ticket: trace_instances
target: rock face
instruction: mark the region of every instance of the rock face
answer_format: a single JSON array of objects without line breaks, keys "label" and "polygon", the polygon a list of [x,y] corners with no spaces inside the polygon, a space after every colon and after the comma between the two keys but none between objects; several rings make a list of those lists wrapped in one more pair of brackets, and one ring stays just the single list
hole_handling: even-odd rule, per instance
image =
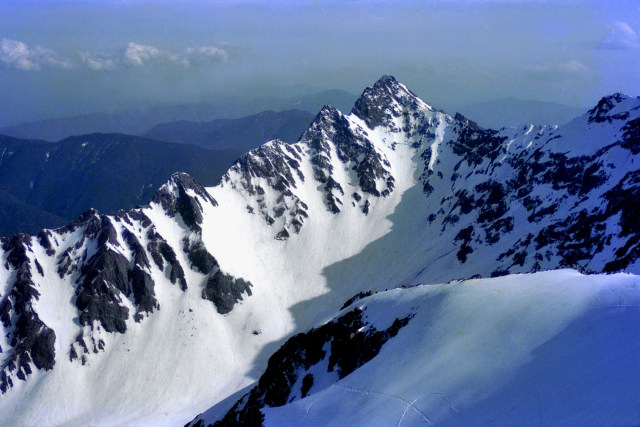
[{"label": "rock face", "polygon": [[[632,265],[637,258],[633,250],[635,238],[627,218],[635,208],[632,195],[636,190],[633,183],[636,172],[631,170],[634,142],[633,120],[624,121],[636,108],[639,101],[619,95],[602,99],[594,110],[563,127],[526,128],[510,133],[478,129],[469,122],[459,122],[458,138],[451,140],[452,151],[457,157],[450,179],[452,193],[439,200],[441,208],[430,217],[431,223],[440,223],[444,229],[463,223],[454,239],[462,243],[457,255],[462,264],[472,252],[485,254],[480,248],[511,242],[496,258],[498,264],[492,275],[562,267],[569,267],[600,272],[620,271]],[[603,124],[596,138],[607,138],[598,145],[589,140],[594,122]],[[430,173],[426,187],[434,188],[437,177]],[[586,139],[581,148],[575,147],[581,137]],[[606,114],[623,109],[624,113]]]},{"label": "rock face", "polygon": [[[640,230],[633,220],[639,191],[637,175],[640,109],[640,99],[618,94],[603,98],[596,107],[564,126],[535,126],[497,131],[483,128],[461,115],[447,116],[426,105],[392,77],[384,76],[358,99],[350,117],[326,106],[291,151],[298,154],[296,171],[305,172],[304,163],[309,163],[326,207],[332,213],[339,214],[350,207],[345,202],[344,194],[351,194],[352,206],[367,214],[376,198],[389,196],[394,189],[394,156],[400,144],[411,146],[416,164],[414,173],[427,201],[421,205],[425,231],[416,231],[421,237],[453,248],[449,253],[436,256],[425,255],[424,268],[414,277],[428,277],[429,271],[451,278],[493,277],[568,267],[587,273],[639,272]],[[291,338],[273,355],[268,366],[252,390],[241,398],[231,409],[212,418],[204,416],[195,419],[192,425],[263,425],[265,409],[283,406],[307,396],[314,383],[314,376],[308,371],[327,357],[335,361],[339,353],[329,353],[337,348],[343,333],[333,322]],[[339,174],[343,166],[354,171],[346,180]],[[357,310],[341,317],[339,323],[357,315]],[[344,306],[368,295],[361,293]],[[296,184],[295,173],[289,173],[292,183]],[[362,354],[350,348],[357,360]],[[296,185],[290,185],[291,192],[296,194]],[[308,197],[299,191],[298,199]]]},{"label": "rock face", "polygon": [[[481,128],[460,114],[451,117],[436,111],[424,103],[391,76],[383,76],[357,100],[350,117],[330,107],[323,108],[296,145],[275,141],[249,153],[234,165],[223,181],[248,192],[247,211],[261,215],[274,229],[274,237],[282,241],[299,232],[309,215],[307,194],[299,188],[306,180],[313,179],[327,210],[336,215],[351,205],[368,214],[374,201],[388,196],[394,191],[396,179],[391,159],[399,143],[410,144],[419,160],[416,166],[425,195],[430,205],[425,213],[430,228],[441,230],[430,235],[458,242],[457,259],[463,264],[476,258],[486,264],[487,248],[500,248],[492,260],[493,271],[479,273],[496,275],[570,266],[600,272],[620,271],[636,261],[635,241],[640,239],[627,219],[634,212],[635,176],[634,158],[638,153],[639,100],[620,94],[605,97],[591,111],[562,127],[542,126],[498,131]],[[375,129],[382,129],[389,135],[383,142],[373,136]],[[614,222],[624,243],[610,237]]]},{"label": "rock face", "polygon": [[34,301],[38,299],[40,295],[32,279],[32,274],[28,252],[32,252],[31,248],[32,240],[29,236],[18,234],[2,240],[2,248],[6,255],[6,267],[15,269],[15,279],[13,285],[0,304],[0,319],[6,332],[6,337],[12,347],[3,349],[7,354],[2,363],[2,371],[0,375],[0,390],[4,395],[14,382],[14,377],[23,380],[32,373],[31,362],[36,369],[51,370],[55,364],[55,353],[54,344],[56,337],[55,332],[41,321],[38,315],[33,308]]},{"label": "rock face", "polygon": [[[314,374],[323,376],[329,373],[338,380],[343,378],[375,357],[386,342],[398,334],[399,330],[408,324],[412,315],[400,319],[396,318],[388,328],[381,330],[376,329],[368,320],[364,309],[357,307],[319,327],[292,337],[276,352],[271,356],[266,370],[254,388],[237,402],[221,420],[209,425],[220,426],[261,426],[264,420],[261,410],[266,407],[277,407],[306,397],[314,387]],[[192,425],[196,427],[203,427],[206,423],[197,419]]]},{"label": "rock face", "polygon": [[[175,173],[171,180],[159,189],[152,201],[164,211],[167,218],[176,222],[183,233],[184,252],[190,264],[184,267],[176,255],[176,251],[158,232],[152,222],[142,209],[135,209],[128,212],[120,211],[112,218],[93,210],[86,211],[70,224],[57,230],[43,230],[34,238],[21,234],[1,239],[5,271],[9,273],[9,280],[4,284],[9,290],[3,296],[0,306],[0,314],[9,346],[2,349],[4,355],[0,389],[5,394],[13,385],[16,378],[25,381],[34,369],[51,370],[57,361],[54,346],[56,336],[55,331],[40,319],[34,306],[40,295],[39,288],[51,278],[52,271],[44,271],[42,265],[54,265],[56,276],[75,287],[73,302],[77,310],[76,319],[80,326],[76,338],[63,357],[72,361],[79,359],[84,366],[89,354],[106,350],[104,333],[126,333],[129,318],[139,322],[160,308],[156,296],[153,270],[164,274],[184,292],[188,287],[184,269],[190,269],[206,275],[205,279],[195,285],[202,287],[202,298],[212,302],[220,314],[227,314],[246,295],[251,296],[251,283],[225,273],[201,241],[200,236],[204,205],[215,208],[218,204],[206,190],[185,173]],[[45,259],[38,259],[36,252],[41,253]]]}]

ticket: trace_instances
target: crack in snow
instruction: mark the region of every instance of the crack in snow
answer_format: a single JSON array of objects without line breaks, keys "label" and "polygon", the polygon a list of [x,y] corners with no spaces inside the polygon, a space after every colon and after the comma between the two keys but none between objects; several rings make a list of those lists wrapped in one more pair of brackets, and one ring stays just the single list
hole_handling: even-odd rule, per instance
[{"label": "crack in snow", "polygon": [[405,410],[402,416],[397,425],[399,426],[403,419],[408,409],[410,408],[417,414],[423,418],[428,424],[433,425],[437,424],[417,408],[413,405],[417,400],[417,399],[412,402],[408,402],[408,401],[398,396],[382,392],[373,391],[367,390],[361,390],[349,387],[343,386],[333,385],[330,387],[334,388],[344,390],[349,392],[358,393],[366,395],[380,395],[392,398],[400,401],[405,404]]},{"label": "crack in snow", "polygon": [[447,399],[445,397],[443,393],[435,392],[437,393],[432,393],[432,395],[438,396],[443,402],[447,404],[452,411],[456,413],[460,413],[459,412],[455,407],[452,402],[451,402]]},{"label": "crack in snow", "polygon": [[409,405],[410,404],[405,405],[405,407],[401,417],[396,426],[396,427],[400,427],[400,426],[406,415],[409,409],[418,399],[414,399],[414,401]]}]

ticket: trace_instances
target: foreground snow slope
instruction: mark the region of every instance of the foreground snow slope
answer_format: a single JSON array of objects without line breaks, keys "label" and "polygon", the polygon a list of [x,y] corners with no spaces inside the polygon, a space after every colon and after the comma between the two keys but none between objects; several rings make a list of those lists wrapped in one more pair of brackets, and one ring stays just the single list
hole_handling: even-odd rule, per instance
[{"label": "foreground snow slope", "polygon": [[[321,326],[293,338],[271,357],[267,370],[258,383],[226,416],[221,425],[314,426],[375,425],[444,425],[448,426],[511,425],[572,425],[591,426],[639,425],[640,337],[640,277],[626,274],[585,276],[571,270],[554,271],[389,290],[353,302]],[[195,420],[192,425],[209,425],[223,418],[230,405],[226,403],[214,407]],[[403,325],[378,348],[375,335],[395,325]],[[353,322],[353,313],[359,313],[362,323]],[[319,333],[330,325],[329,333]],[[349,358],[359,360],[349,366]]]},{"label": "foreground snow slope", "polygon": [[572,267],[584,272],[640,272],[640,230],[635,219],[640,208],[640,100],[617,94],[602,99],[594,108],[565,126],[485,130],[460,115],[450,116],[429,106],[392,77],[386,75],[361,95],[349,116],[329,106],[322,109],[296,145],[274,140],[238,159],[217,186],[205,189],[186,174],[176,173],[160,188],[150,206],[108,216],[89,210],[63,229],[41,231],[37,236],[18,235],[0,239],[0,349],[0,425],[93,425],[179,424],[255,382],[267,366],[268,358],[294,333],[306,330],[329,316],[353,295],[366,290]]}]

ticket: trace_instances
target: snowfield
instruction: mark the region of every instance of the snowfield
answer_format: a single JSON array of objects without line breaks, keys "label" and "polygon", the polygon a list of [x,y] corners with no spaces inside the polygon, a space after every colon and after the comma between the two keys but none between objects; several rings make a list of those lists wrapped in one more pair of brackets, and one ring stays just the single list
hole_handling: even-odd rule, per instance
[{"label": "snowfield", "polygon": [[176,173],[161,187],[149,206],[108,216],[90,210],[65,228],[0,239],[0,319],[1,323],[0,424],[15,426],[57,425],[78,426],[210,424],[222,420],[221,425],[640,425],[640,333],[638,329],[640,230],[635,221],[640,207],[640,99],[614,94],[565,126],[534,126],[496,131],[482,129],[461,115],[451,116],[431,108],[393,78],[385,75],[362,95],[349,115],[324,106],[296,145],[274,140],[238,159],[217,186],[205,189],[186,174]]},{"label": "snowfield", "polygon": [[[340,381],[324,369],[310,369],[314,376],[314,385],[304,399],[297,398],[283,406],[264,409],[265,425],[308,425],[329,426],[352,425],[573,425],[592,426],[637,424],[640,416],[637,409],[640,372],[637,356],[640,349],[640,283],[637,276],[621,274],[609,276],[585,276],[570,270],[558,271],[451,283],[444,285],[423,285],[408,289],[390,290],[356,302],[373,325],[379,329],[411,313],[415,315],[396,337],[390,339],[375,358]],[[215,408],[204,417],[215,415]]]}]

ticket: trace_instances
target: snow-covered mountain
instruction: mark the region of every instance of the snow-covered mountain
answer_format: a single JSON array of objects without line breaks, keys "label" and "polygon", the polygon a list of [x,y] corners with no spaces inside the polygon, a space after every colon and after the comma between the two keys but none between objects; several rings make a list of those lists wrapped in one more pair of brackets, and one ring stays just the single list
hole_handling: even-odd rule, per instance
[{"label": "snow-covered mountain", "polygon": [[244,396],[228,399],[195,419],[191,426],[218,425],[317,426],[371,425],[390,426],[569,425],[590,426],[637,425],[640,336],[638,331],[640,292],[637,276],[626,274],[584,276],[571,269],[538,273],[396,289],[357,298],[324,323],[307,332],[294,336],[273,355],[258,382]]},{"label": "snow-covered mountain", "polygon": [[[465,411],[485,398],[496,398],[499,389],[537,350],[579,320],[599,307],[620,307],[620,317],[612,317],[612,327],[629,325],[638,296],[635,276],[584,276],[566,271],[519,276],[514,274],[570,267],[587,273],[640,272],[640,229],[635,225],[640,171],[634,163],[640,153],[640,99],[617,94],[603,99],[591,110],[564,126],[528,126],[518,130],[487,131],[460,115],[450,116],[429,106],[392,77],[386,75],[363,93],[349,115],[325,106],[295,145],[274,140],[238,159],[216,187],[204,188],[186,174],[177,173],[159,190],[149,207],[107,216],[90,210],[64,228],[2,238],[0,319],[3,323],[0,422],[9,425],[104,425],[125,424],[176,425],[219,402],[203,419],[208,423],[221,418],[259,377],[260,381],[226,419],[232,422],[244,407],[268,421],[278,425],[280,414],[295,425],[314,399],[321,408],[346,398],[344,387],[398,396],[397,390],[438,371],[439,363],[419,363],[432,352],[443,360],[465,341],[455,341],[451,316],[473,327],[474,340],[465,358],[475,355],[484,324],[502,328],[485,340],[494,350],[516,333],[522,341],[498,358],[484,357],[496,369],[462,371],[447,387],[468,392],[459,405]],[[426,369],[416,374],[414,365],[389,367],[385,375],[375,373],[404,351],[403,343],[421,329],[436,334],[416,341],[416,363]],[[426,423],[480,414],[489,417],[494,406],[478,407],[455,418],[426,413],[413,399],[387,400]],[[628,364],[628,378],[637,378],[638,365],[631,356],[639,338],[632,329],[611,360]],[[377,294],[341,307],[352,296],[363,292],[480,277],[487,279],[437,287],[419,286]],[[395,391],[377,387],[391,371],[401,386]],[[445,393],[422,382],[415,393]],[[567,354],[549,351],[540,356],[550,362]],[[317,329],[293,337],[276,353],[287,337],[318,325]],[[621,414],[628,415],[627,401],[617,400]],[[580,341],[579,330],[562,342]],[[349,383],[352,373],[369,381]],[[384,404],[374,396],[363,406]],[[313,415],[306,423],[330,421]],[[356,343],[363,354],[349,357]],[[261,406],[279,406],[294,400],[280,411]],[[346,404],[333,421],[343,420]],[[521,311],[534,308],[530,318]]]}]

